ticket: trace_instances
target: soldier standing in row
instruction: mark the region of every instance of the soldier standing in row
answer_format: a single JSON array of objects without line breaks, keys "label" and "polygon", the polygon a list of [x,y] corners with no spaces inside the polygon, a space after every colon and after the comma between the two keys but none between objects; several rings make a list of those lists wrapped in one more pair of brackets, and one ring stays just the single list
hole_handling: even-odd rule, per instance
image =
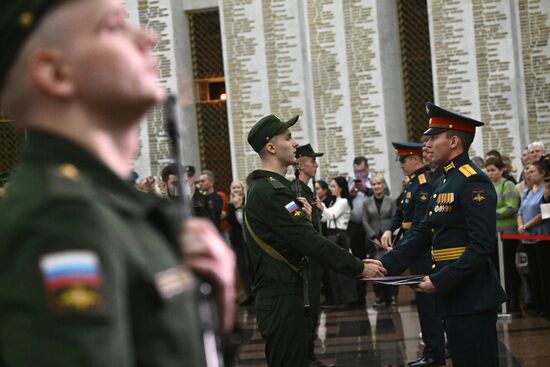
[{"label": "soldier standing in row", "polygon": [[288,129],[298,121],[298,115],[284,123],[274,115],[268,115],[255,123],[248,135],[248,142],[260,156],[262,169],[254,171],[252,175],[252,182],[245,208],[245,233],[247,242],[255,268],[255,283],[256,317],[261,334],[265,341],[267,362],[270,367],[305,367],[309,365],[309,346],[308,319],[304,310],[309,310],[307,277],[308,271],[307,257],[311,258],[322,266],[352,277],[384,276],[385,271],[377,260],[360,260],[324,237],[315,230],[306,213],[300,206],[291,183],[284,177],[288,166],[294,164],[297,144]]},{"label": "soldier standing in row", "polygon": [[[299,171],[299,176],[297,180],[293,182],[297,196],[304,197],[312,208],[311,221],[313,227],[317,232],[321,233],[321,214],[319,209],[316,204],[316,196],[308,184],[310,180],[314,179],[318,168],[318,164],[316,158],[324,155],[324,153],[319,153],[314,151],[310,144],[306,144],[296,148],[296,164]],[[317,326],[319,319],[321,286],[323,270],[321,266],[313,259],[309,259],[310,283],[309,296],[310,300],[309,323],[308,327],[309,335],[309,358],[311,367],[320,366],[326,366],[316,358],[314,352],[314,342],[317,338]]]},{"label": "soldier standing in row", "polygon": [[151,50],[156,40],[151,34],[129,24],[124,6],[117,0],[11,0],[0,2],[0,100],[10,117],[27,130],[27,139],[21,162],[13,173],[13,184],[0,205],[0,366],[111,367],[156,366],[161,367],[204,366],[205,356],[198,317],[196,281],[190,270],[195,270],[210,278],[218,290],[223,329],[229,332],[233,319],[234,298],[234,255],[207,220],[191,220],[182,228],[171,202],[137,191],[127,181],[138,146],[139,124],[153,105],[162,101],[165,94],[157,79],[157,66]]},{"label": "soldier standing in row", "polygon": [[428,202],[426,215],[419,225],[412,227],[399,245],[380,259],[390,274],[399,274],[424,254],[432,243],[433,273],[423,278],[417,287],[418,291],[436,294],[436,309],[444,320],[454,367],[487,366],[498,367],[498,340],[496,328],[497,308],[507,298],[499,283],[496,271],[490,258],[494,252],[496,232],[496,193],[490,179],[470,161],[468,151],[473,140],[476,127],[483,123],[440,108],[432,103],[428,103],[429,128],[424,134],[429,136],[426,146],[433,154],[433,160],[438,164],[443,164],[444,175],[438,182]]},{"label": "soldier standing in row", "polygon": [[[404,174],[410,179],[403,192],[400,203],[389,229],[382,235],[381,242],[386,249],[391,248],[391,237],[393,232],[399,229],[399,235],[405,238],[409,229],[418,225],[425,216],[428,201],[432,193],[432,182],[425,172],[425,168],[422,157],[424,144],[412,142],[398,143],[392,143],[396,151],[397,156]],[[412,367],[445,365],[445,355],[443,323],[441,317],[437,316],[435,310],[435,294],[419,293],[415,295],[423,341],[425,346],[422,356],[408,365]],[[423,254],[409,267],[412,274],[431,274],[431,252],[426,248]],[[399,238],[396,238],[395,246],[399,246]]]}]

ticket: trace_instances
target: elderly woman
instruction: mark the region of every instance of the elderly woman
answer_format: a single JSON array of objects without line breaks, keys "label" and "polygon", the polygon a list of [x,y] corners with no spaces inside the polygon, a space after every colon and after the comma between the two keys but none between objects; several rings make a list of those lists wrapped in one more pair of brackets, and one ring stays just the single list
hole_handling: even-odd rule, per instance
[{"label": "elderly woman", "polygon": [[[362,221],[364,229],[366,233],[366,240],[376,246],[374,256],[377,260],[385,253],[380,242],[380,238],[385,230],[389,227],[392,218],[396,211],[396,201],[385,195],[386,182],[383,176],[377,175],[371,179],[373,195],[364,199],[362,213]],[[374,284],[374,288],[376,299],[373,307],[382,307],[384,304],[389,305],[396,302],[397,287],[390,287],[378,284]]]}]

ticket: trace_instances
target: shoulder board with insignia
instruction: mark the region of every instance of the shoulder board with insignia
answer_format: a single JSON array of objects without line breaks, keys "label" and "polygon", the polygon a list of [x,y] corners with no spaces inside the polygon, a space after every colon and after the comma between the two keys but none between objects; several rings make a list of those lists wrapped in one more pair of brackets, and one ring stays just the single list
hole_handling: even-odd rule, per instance
[{"label": "shoulder board with insignia", "polygon": [[90,196],[91,190],[87,180],[85,178],[80,172],[77,167],[69,163],[65,163],[60,165],[52,166],[47,169],[48,189],[49,193],[53,196],[60,197],[69,197],[73,198],[80,197],[82,198]]},{"label": "shoulder board with insignia", "polygon": [[271,176],[267,178],[267,181],[276,189],[285,188],[285,186],[283,184],[273,177],[271,177]]},{"label": "shoulder board with insignia", "polygon": [[459,166],[459,170],[465,177],[469,177],[478,173],[468,164],[465,164],[460,167]]},{"label": "shoulder board with insignia", "polygon": [[421,185],[425,184],[426,182],[427,184],[427,180],[425,174],[421,174],[418,176],[418,180]]}]

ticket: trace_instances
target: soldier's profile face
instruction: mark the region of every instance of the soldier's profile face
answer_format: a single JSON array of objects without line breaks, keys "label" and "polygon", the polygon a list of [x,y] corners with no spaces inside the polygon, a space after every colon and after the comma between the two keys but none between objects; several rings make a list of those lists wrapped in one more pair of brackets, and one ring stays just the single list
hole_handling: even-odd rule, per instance
[{"label": "soldier's profile face", "polygon": [[296,161],[295,154],[298,144],[294,138],[289,130],[285,130],[285,131],[273,137],[271,142],[275,148],[275,154],[280,162],[286,165],[292,164]]},{"label": "soldier's profile face", "polygon": [[63,51],[67,67],[73,79],[75,92],[80,101],[96,110],[109,107],[112,113],[112,106],[116,105],[122,110],[144,105],[148,106],[161,101],[164,96],[164,91],[157,79],[157,62],[151,50],[155,42],[154,36],[129,23],[123,5],[117,0],[81,0],[64,6],[69,11],[70,43]]},{"label": "soldier's profile face", "polygon": [[426,148],[433,153],[433,160],[434,164],[440,164],[444,163],[449,160],[451,149],[451,140],[445,132],[439,134],[430,136],[426,144]]}]

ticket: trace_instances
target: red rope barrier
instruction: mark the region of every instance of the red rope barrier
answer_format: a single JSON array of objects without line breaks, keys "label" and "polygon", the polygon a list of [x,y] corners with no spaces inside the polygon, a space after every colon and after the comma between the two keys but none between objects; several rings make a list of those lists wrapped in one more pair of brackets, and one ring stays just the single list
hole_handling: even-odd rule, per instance
[{"label": "red rope barrier", "polygon": [[550,240],[550,235],[540,235],[520,234],[502,234],[501,237],[503,239],[527,240]]}]

